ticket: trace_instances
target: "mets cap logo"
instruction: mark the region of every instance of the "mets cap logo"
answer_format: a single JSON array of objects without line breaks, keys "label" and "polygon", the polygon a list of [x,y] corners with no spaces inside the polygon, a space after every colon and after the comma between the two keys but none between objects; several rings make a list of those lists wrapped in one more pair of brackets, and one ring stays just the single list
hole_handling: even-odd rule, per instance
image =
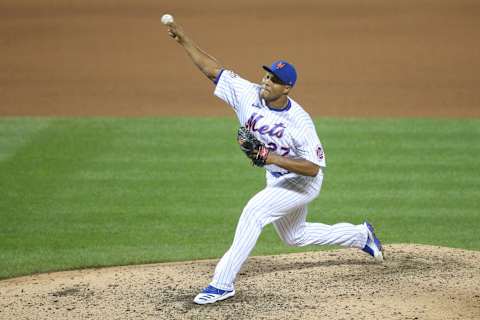
[{"label": "mets cap logo", "polygon": [[285,63],[279,62],[276,64],[276,68],[278,69],[282,69],[285,65]]}]

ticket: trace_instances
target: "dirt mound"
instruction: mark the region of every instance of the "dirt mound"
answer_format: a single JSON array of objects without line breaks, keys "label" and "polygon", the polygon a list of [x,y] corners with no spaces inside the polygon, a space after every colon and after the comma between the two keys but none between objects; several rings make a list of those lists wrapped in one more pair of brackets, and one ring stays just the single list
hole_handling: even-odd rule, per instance
[{"label": "dirt mound", "polygon": [[408,319],[480,319],[480,252],[419,245],[390,245],[386,247],[388,260],[382,264],[376,263],[361,251],[352,249],[323,252],[315,252],[250,258],[241,273],[236,286],[237,293],[234,298],[215,305],[201,306],[195,305],[192,300],[199,290],[208,283],[216,262],[211,260],[98,269],[52,273],[0,281],[0,319],[255,319]]}]

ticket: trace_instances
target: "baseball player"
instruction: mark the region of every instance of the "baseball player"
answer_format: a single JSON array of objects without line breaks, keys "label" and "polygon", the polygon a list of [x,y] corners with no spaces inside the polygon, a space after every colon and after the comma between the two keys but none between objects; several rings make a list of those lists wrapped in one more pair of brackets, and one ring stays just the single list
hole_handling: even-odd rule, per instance
[{"label": "baseball player", "polygon": [[217,264],[211,283],[194,298],[196,304],[209,304],[235,296],[234,281],[240,269],[253,249],[262,230],[268,224],[272,223],[282,241],[291,246],[322,245],[338,245],[362,249],[377,260],[383,261],[383,251],[381,243],[375,235],[373,227],[366,221],[362,224],[339,223],[334,225],[306,222],[307,205],[319,195],[326,165],[325,154],[312,120],[308,113],[294,100],[289,95],[297,80],[297,74],[294,66],[287,61],[279,60],[268,66],[263,66],[265,74],[260,84],[249,82],[230,70],[224,68],[219,62],[196,45],[175,21],[167,23],[169,35],[183,47],[195,65],[216,85],[214,94],[232,107],[242,127],[238,134],[238,141],[241,148],[255,165],[264,167],[266,171],[266,187],[250,199],[240,216],[232,245]]}]

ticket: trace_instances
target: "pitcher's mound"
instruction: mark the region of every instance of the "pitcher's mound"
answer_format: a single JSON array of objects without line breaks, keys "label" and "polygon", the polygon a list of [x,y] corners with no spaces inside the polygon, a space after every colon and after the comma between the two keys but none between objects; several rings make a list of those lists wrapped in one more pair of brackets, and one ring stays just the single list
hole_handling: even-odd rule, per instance
[{"label": "pitcher's mound", "polygon": [[214,305],[200,306],[193,304],[192,299],[210,280],[216,261],[201,261],[109,268],[45,274],[0,281],[0,319],[250,319],[471,319],[480,319],[480,252],[419,245],[387,245],[386,250],[386,261],[380,265],[359,250],[351,249],[250,258],[239,276],[236,286],[237,294],[233,298]]}]

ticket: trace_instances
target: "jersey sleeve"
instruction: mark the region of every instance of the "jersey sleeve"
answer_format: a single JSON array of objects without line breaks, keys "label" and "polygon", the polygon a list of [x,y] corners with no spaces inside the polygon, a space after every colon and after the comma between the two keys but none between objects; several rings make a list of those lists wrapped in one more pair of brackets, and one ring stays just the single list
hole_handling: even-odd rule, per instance
[{"label": "jersey sleeve", "polygon": [[297,151],[297,155],[302,158],[318,165],[322,167],[326,167],[326,161],[324,152],[323,147],[319,139],[314,126],[313,122],[310,120],[305,123],[305,125],[301,131],[302,133],[298,139]]},{"label": "jersey sleeve", "polygon": [[236,111],[238,112],[241,107],[243,99],[247,96],[252,95],[255,91],[255,85],[252,83],[242,78],[232,71],[228,70],[221,70],[220,74],[217,77],[214,82],[216,86],[214,93],[214,95],[225,101],[228,104]]}]

